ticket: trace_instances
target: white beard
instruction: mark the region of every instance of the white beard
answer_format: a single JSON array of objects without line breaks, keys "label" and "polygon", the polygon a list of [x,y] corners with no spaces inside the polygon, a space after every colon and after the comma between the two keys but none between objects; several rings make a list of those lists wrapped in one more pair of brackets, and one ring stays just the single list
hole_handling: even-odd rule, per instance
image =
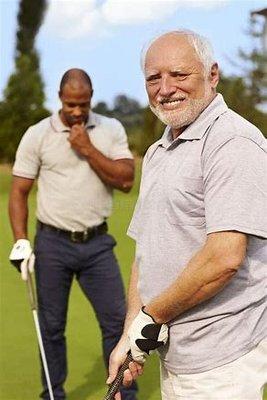
[{"label": "white beard", "polygon": [[206,96],[201,99],[187,99],[187,106],[185,109],[181,110],[178,109],[169,111],[163,110],[161,104],[159,104],[155,107],[150,104],[150,107],[153,113],[165,124],[169,126],[174,129],[178,129],[188,125],[192,123],[200,114],[206,107],[208,103]]}]

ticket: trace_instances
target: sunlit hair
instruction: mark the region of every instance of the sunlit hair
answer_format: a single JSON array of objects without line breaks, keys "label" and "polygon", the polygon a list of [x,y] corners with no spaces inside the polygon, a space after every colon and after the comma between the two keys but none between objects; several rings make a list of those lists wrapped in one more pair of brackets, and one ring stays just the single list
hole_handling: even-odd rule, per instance
[{"label": "sunlit hair", "polygon": [[204,67],[205,73],[208,74],[213,64],[215,63],[213,49],[211,44],[207,38],[196,33],[190,30],[182,29],[181,30],[169,31],[156,36],[152,39],[142,48],[141,55],[141,67],[143,72],[145,72],[145,61],[147,52],[153,43],[158,39],[168,34],[181,35],[186,36],[189,42],[194,48],[199,57],[199,58],[202,63]]}]

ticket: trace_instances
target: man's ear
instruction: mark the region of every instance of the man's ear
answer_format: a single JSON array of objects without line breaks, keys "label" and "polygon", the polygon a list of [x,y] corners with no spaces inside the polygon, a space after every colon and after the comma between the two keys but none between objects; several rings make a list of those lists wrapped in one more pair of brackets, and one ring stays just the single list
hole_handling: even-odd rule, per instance
[{"label": "man's ear", "polygon": [[58,95],[61,101],[61,99],[62,93],[59,89],[58,94]]},{"label": "man's ear", "polygon": [[93,97],[94,91],[95,90],[91,89],[91,99]]},{"label": "man's ear", "polygon": [[216,88],[219,82],[219,68],[217,63],[214,63],[211,68],[210,71],[209,78],[212,88]]}]

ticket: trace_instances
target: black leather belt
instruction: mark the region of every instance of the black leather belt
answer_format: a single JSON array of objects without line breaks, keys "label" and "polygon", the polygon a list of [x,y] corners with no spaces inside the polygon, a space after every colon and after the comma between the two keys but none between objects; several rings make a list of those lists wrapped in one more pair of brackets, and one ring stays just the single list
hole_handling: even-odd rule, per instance
[{"label": "black leather belt", "polygon": [[72,242],[77,243],[83,243],[88,241],[94,237],[105,233],[108,231],[108,227],[106,222],[104,222],[100,225],[89,228],[84,231],[69,231],[60,229],[50,225],[44,223],[40,221],[37,221],[39,229],[49,231],[57,232],[57,233],[66,237],[70,239]]}]

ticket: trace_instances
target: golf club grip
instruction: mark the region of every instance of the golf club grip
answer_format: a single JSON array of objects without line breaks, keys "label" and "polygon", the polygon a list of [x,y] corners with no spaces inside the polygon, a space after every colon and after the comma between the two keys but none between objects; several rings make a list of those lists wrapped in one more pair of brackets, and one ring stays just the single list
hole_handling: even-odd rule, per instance
[{"label": "golf club grip", "polygon": [[103,400],[113,400],[115,395],[118,391],[118,389],[122,382],[123,378],[124,371],[127,370],[130,362],[133,361],[133,358],[130,352],[129,352],[124,362],[120,368],[115,379],[110,386],[106,395]]}]

